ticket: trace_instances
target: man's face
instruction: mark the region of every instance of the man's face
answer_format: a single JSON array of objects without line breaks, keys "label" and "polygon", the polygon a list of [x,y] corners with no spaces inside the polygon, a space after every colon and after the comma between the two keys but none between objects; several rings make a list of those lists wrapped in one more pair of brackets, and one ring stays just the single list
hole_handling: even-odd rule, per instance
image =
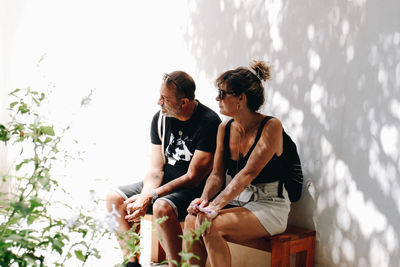
[{"label": "man's face", "polygon": [[181,111],[182,109],[180,101],[181,99],[176,97],[176,93],[175,89],[171,89],[169,88],[163,83],[161,86],[160,93],[160,97],[158,101],[158,103],[161,107],[162,112],[164,116],[171,117],[177,117]]}]

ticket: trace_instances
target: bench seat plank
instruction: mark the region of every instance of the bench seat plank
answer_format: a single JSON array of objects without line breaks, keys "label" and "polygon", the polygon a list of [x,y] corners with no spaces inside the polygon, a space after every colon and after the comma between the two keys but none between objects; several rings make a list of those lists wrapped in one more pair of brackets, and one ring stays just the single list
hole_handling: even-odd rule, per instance
[{"label": "bench seat plank", "polygon": [[[271,253],[271,266],[289,266],[290,262],[290,254],[296,254],[296,267],[310,267],[314,266],[315,248],[316,231],[296,226],[289,225],[285,232],[270,237],[262,238],[245,242],[241,242],[237,244],[256,249],[269,252]],[[160,244],[155,233],[152,233],[151,252],[151,260],[154,262],[162,262],[165,258],[165,253]],[[143,219],[152,221],[153,219],[152,215],[146,215]],[[182,221],[181,224],[182,229],[184,228],[184,224]]]}]

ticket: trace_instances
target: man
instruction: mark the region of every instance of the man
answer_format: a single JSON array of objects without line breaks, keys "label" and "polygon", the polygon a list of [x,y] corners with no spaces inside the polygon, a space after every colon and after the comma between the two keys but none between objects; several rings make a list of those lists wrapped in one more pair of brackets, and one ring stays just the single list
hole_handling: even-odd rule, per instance
[{"label": "man", "polygon": [[[182,232],[179,221],[183,221],[187,213],[186,209],[193,199],[200,196],[206,179],[211,170],[216,143],[216,133],[221,120],[216,113],[195,99],[195,84],[191,76],[182,71],[177,71],[164,75],[160,91],[160,96],[158,103],[161,107],[162,119],[158,111],[153,118],[151,128],[151,138],[152,146],[151,153],[150,168],[144,178],[143,182],[119,187],[118,189],[108,194],[106,202],[109,212],[115,207],[122,216],[116,218],[119,223],[119,231],[125,231],[129,230],[133,222],[140,222],[140,217],[151,211],[157,219],[168,215],[168,220],[156,226],[157,230],[162,241],[162,245],[169,261],[173,260],[180,261],[178,253],[182,250],[182,241],[179,236]],[[141,266],[135,257],[128,262],[127,266]],[[124,256],[126,252],[123,239],[120,243]],[[175,266],[171,262],[169,266]]]}]

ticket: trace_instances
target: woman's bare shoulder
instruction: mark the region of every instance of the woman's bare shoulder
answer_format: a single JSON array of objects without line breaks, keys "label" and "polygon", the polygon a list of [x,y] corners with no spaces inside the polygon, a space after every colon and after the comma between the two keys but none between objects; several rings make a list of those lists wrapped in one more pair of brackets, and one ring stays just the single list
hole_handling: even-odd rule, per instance
[{"label": "woman's bare shoulder", "polygon": [[268,120],[268,122],[264,125],[263,134],[266,135],[277,134],[282,133],[282,125],[281,121],[277,118],[276,117],[272,117],[272,118]]}]

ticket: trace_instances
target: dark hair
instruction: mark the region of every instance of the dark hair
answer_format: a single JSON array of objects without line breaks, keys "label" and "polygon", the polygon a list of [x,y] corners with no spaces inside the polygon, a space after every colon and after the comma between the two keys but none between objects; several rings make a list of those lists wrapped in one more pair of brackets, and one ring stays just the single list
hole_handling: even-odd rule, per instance
[{"label": "dark hair", "polygon": [[177,97],[183,97],[187,98],[191,101],[193,101],[195,97],[195,90],[196,88],[195,83],[193,79],[190,75],[185,72],[181,71],[175,71],[164,75],[163,80],[167,86],[170,86],[172,83],[175,87],[177,92],[176,93]]},{"label": "dark hair", "polygon": [[267,63],[263,61],[257,61],[255,60],[250,63],[250,67],[252,71],[248,68],[244,67],[239,67],[233,70],[229,70],[223,73],[216,79],[216,83],[217,87],[222,84],[225,83],[228,90],[232,91],[235,95],[239,95],[245,92],[247,99],[247,104],[248,108],[252,111],[257,111],[265,101],[264,94],[264,88],[262,82],[270,79],[270,70],[272,66]]}]

